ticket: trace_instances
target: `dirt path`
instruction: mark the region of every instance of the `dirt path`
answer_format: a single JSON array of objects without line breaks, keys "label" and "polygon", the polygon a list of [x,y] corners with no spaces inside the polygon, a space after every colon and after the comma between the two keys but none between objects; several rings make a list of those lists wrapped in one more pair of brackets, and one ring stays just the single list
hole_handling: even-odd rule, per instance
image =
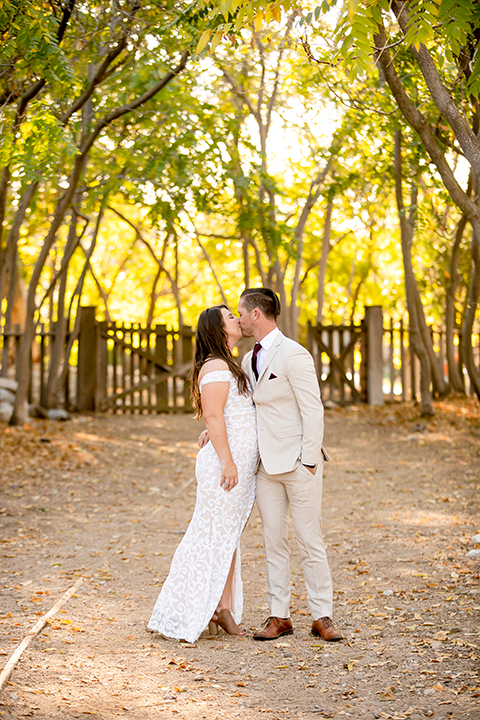
[{"label": "dirt path", "polygon": [[[203,637],[193,645],[171,642],[145,632],[145,626],[177,545],[189,521],[195,500],[194,467],[198,426],[189,416],[79,417],[63,425],[41,422],[21,430],[0,427],[0,522],[2,589],[0,649],[4,663],[31,627],[80,576],[85,579],[77,592],[24,654],[0,700],[0,718],[74,719],[79,718],[187,719],[336,717],[367,718],[480,718],[480,692],[478,676],[480,593],[478,587],[479,562],[466,559],[471,537],[479,529],[478,486],[480,463],[480,423],[477,403],[439,405],[436,419],[421,432],[414,432],[416,419],[414,408],[348,409],[327,412],[327,446],[335,460],[325,469],[324,526],[334,583],[336,620],[348,639],[344,643],[326,644],[309,636],[310,621],[297,549],[292,541],[292,616],[296,634],[278,643],[255,643],[251,638]],[[255,509],[244,535],[242,547],[246,607],[243,624],[249,632],[266,618],[262,540],[258,514]]]}]

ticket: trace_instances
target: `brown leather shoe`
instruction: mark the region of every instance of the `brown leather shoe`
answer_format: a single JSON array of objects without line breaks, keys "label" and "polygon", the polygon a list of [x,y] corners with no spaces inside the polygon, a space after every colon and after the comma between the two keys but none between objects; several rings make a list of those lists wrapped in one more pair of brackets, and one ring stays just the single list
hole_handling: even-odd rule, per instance
[{"label": "brown leather shoe", "polygon": [[262,641],[275,639],[281,636],[293,634],[293,627],[290,618],[269,617],[264,624],[264,629],[255,633],[253,636],[254,640]]},{"label": "brown leather shoe", "polygon": [[320,637],[326,641],[338,641],[343,640],[343,637],[339,631],[335,627],[332,621],[329,617],[323,617],[313,622],[312,627],[311,634]]}]

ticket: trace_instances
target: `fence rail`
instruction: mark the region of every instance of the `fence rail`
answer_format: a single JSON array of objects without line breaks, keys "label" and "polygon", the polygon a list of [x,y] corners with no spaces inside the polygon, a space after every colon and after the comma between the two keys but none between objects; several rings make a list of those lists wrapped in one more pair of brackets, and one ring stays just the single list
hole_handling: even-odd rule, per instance
[{"label": "fence rail", "polygon": [[[361,400],[368,401],[368,386],[371,381],[368,377],[368,352],[365,321],[358,325],[339,326],[329,325],[308,326],[308,346],[313,355],[324,399],[343,405]],[[417,401],[420,397],[420,364],[411,347],[408,325],[402,319],[396,323],[392,318],[384,318],[381,328],[382,339],[381,354],[381,389],[384,400],[392,402],[397,401]],[[430,327],[434,350],[443,369],[445,381],[448,382],[448,371],[445,329]],[[455,361],[459,369],[467,396],[473,394],[468,374],[461,361],[461,329],[455,328],[454,334]],[[480,329],[473,334],[474,358],[480,372]]]},{"label": "fence rail", "polygon": [[[74,340],[60,400],[62,405],[69,410],[96,410],[123,413],[191,412],[187,377],[193,356],[194,333],[190,327],[172,329],[163,324],[150,327],[137,323],[96,322],[94,307],[81,307],[80,312],[79,337]],[[357,402],[381,404],[385,401],[417,401],[420,396],[420,365],[410,346],[409,328],[401,319],[398,323],[391,318],[383,318],[381,307],[366,308],[365,319],[358,325],[308,325],[307,345],[314,358],[324,401],[332,401],[341,405]],[[45,406],[51,359],[56,336],[55,326],[39,325],[30,355],[31,380],[28,392],[28,403]],[[22,336],[18,326],[14,331],[0,332],[1,369],[0,376],[13,377],[15,372],[14,361]],[[447,381],[448,374],[445,330],[431,328],[433,345]],[[468,376],[461,363],[461,331],[456,328],[454,336],[455,360],[460,368],[467,396],[472,393]],[[475,361],[480,373],[480,328],[473,335]],[[71,340],[67,334],[65,347]]]},{"label": "fence rail", "polygon": [[105,322],[99,324],[98,371],[97,377],[99,405],[100,409],[131,413],[152,412],[160,413],[173,411],[182,412],[192,412],[189,396],[189,385],[186,379],[193,356],[193,331],[188,326],[177,330],[167,329],[167,325],[156,325],[153,329],[137,324],[118,324]]},{"label": "fence rail", "polygon": [[[30,373],[30,380],[27,398],[29,403],[44,406],[46,402],[46,396],[51,354],[56,335],[55,328],[41,324],[37,328],[29,357]],[[0,377],[14,377],[14,360],[18,351],[22,335],[18,326],[15,330],[0,332],[0,346],[2,362],[0,372]],[[72,363],[68,365],[61,397],[62,403],[65,407],[71,408],[76,394],[76,365]],[[75,341],[72,354],[76,358],[77,350],[77,342]],[[71,338],[69,332],[66,337],[66,346]]]},{"label": "fence rail", "polygon": [[[163,324],[150,327],[137,323],[96,322],[95,308],[81,307],[79,337],[73,344],[60,399],[61,405],[71,411],[97,410],[124,413],[140,413],[191,412],[187,378],[193,356],[193,332],[191,328],[172,329]],[[56,337],[55,326],[40,325],[37,329],[30,356],[30,382],[28,392],[28,403],[46,407],[46,396],[53,346]],[[0,376],[13,378],[15,374],[14,362],[22,336],[19,328],[0,333],[0,349],[2,361]],[[65,342],[65,350],[71,338],[68,333]]]}]

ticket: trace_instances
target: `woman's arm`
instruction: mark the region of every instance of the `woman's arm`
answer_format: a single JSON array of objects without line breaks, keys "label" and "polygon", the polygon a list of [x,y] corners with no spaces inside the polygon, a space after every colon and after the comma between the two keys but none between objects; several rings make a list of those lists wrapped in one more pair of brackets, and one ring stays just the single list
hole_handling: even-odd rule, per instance
[{"label": "woman's arm", "polygon": [[223,412],[228,396],[229,386],[229,382],[217,382],[205,384],[202,390],[201,395],[203,415],[209,438],[221,462],[221,486],[227,491],[232,489],[238,484],[238,474],[237,469],[231,454]]}]

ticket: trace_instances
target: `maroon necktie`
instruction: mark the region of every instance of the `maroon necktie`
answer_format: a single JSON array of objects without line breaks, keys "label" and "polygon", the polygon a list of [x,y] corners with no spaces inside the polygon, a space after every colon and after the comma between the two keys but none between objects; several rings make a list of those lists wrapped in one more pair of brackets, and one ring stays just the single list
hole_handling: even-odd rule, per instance
[{"label": "maroon necktie", "polygon": [[257,342],[254,347],[252,357],[252,369],[256,379],[257,381],[259,376],[257,368],[257,357],[259,352],[262,347],[260,343]]}]

